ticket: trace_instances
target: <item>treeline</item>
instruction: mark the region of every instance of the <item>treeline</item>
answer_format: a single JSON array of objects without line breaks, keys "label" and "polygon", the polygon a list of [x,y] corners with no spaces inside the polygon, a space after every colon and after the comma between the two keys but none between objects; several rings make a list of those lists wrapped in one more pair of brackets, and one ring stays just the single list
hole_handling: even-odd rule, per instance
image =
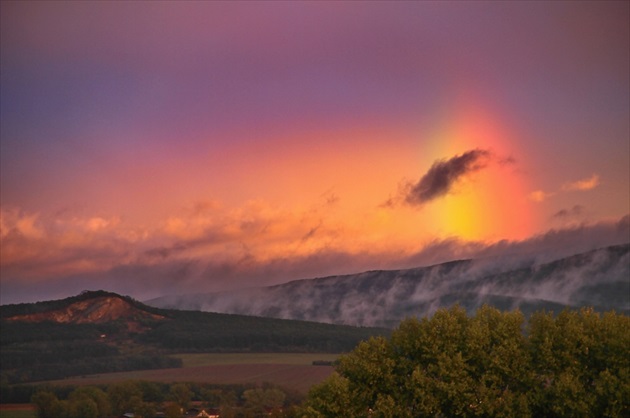
[{"label": "treeline", "polygon": [[2,372],[2,379],[10,384],[25,382],[55,380],[73,376],[141,370],[172,368],[182,367],[182,360],[163,355],[152,354],[124,355],[76,359],[66,363],[59,359],[50,363],[27,366]]},{"label": "treeline", "polygon": [[12,383],[60,379],[70,376],[136,370],[157,369],[182,366],[181,360],[170,357],[154,348],[148,347],[136,353],[130,352],[123,352],[118,344],[111,343],[101,336],[115,334],[126,327],[121,323],[97,324],[61,324],[50,322],[35,323],[2,321],[2,336],[0,348],[0,363],[2,367],[0,376],[1,382]]},{"label": "treeline", "polygon": [[556,316],[548,312],[535,312],[527,322],[520,312],[501,312],[485,305],[470,317],[461,307],[440,310],[431,318],[409,319],[402,322],[389,338],[378,337],[362,343],[351,353],[341,357],[335,374],[322,384],[312,389],[300,412],[303,417],[431,417],[446,416],[477,417],[630,417],[630,317],[612,312],[599,314],[590,309],[563,312]]},{"label": "treeline", "polygon": [[[142,381],[126,381],[108,385],[73,387],[38,386],[22,386],[21,397],[28,396],[27,400],[35,404],[40,418],[107,418],[132,412],[136,417],[155,417],[159,411],[166,417],[181,418],[182,412],[191,407],[220,410],[221,416],[227,418],[268,416],[271,412],[274,416],[289,416],[303,400],[302,394],[267,384],[258,386],[252,385],[217,385],[193,383],[175,383],[171,384]],[[8,401],[18,402],[24,399],[15,398]]]}]

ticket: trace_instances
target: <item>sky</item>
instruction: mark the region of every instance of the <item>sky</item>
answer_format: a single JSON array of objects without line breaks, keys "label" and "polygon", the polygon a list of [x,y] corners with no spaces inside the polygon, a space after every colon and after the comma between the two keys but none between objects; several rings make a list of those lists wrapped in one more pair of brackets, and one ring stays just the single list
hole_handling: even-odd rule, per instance
[{"label": "sky", "polygon": [[526,254],[549,258],[630,241],[630,45],[629,2],[132,2],[1,2],[0,31],[0,303],[19,303],[70,296],[89,289],[111,290],[142,300],[167,294],[210,292],[283,283],[290,280],[379,269],[408,268],[470,257]]}]

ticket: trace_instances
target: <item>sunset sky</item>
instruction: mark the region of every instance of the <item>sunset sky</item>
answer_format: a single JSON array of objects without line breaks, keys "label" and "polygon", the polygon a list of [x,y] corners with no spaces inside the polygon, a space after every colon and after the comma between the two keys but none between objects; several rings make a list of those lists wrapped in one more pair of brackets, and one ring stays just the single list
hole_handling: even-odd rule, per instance
[{"label": "sunset sky", "polygon": [[0,278],[2,303],[27,302],[69,296],[86,289],[106,289],[142,299],[173,293],[194,293],[274,284],[301,278],[425,265],[467,257],[496,257],[514,253],[563,254],[629,241],[630,183],[630,2],[212,2],[1,2]]}]

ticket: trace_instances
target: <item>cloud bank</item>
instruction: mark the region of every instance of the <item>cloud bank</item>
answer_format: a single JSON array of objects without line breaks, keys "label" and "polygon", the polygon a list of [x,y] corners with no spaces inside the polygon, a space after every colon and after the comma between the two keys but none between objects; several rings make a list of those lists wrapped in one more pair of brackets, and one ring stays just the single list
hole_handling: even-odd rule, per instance
[{"label": "cloud bank", "polygon": [[0,239],[1,303],[29,302],[68,296],[87,289],[104,289],[130,295],[141,300],[172,294],[219,291],[278,284],[297,279],[355,273],[368,270],[409,268],[431,265],[458,259],[500,259],[503,265],[517,267],[525,261],[538,263],[606,246],[630,242],[630,224],[628,215],[619,220],[577,225],[562,229],[555,229],[522,241],[467,241],[455,238],[436,239],[410,247],[391,246],[378,247],[368,240],[361,245],[335,239],[336,234],[351,235],[339,230],[318,214],[310,211],[294,214],[271,208],[259,203],[253,203],[238,210],[226,211],[218,205],[191,208],[153,228],[128,228],[119,218],[81,217],[75,214],[42,215],[3,209],[0,213]]},{"label": "cloud bank", "polygon": [[463,260],[428,267],[397,270],[374,270],[351,275],[326,277],[314,280],[300,280],[276,286],[206,294],[171,295],[147,302],[154,306],[302,320],[347,324],[358,326],[397,326],[404,317],[432,315],[437,309],[458,303],[470,312],[485,304],[490,304],[500,309],[521,309],[526,316],[535,311],[543,309],[559,312],[566,307],[592,306],[601,311],[615,310],[623,312],[630,312],[630,300],[626,297],[630,290],[630,244],[622,244],[567,257],[548,263],[542,263],[532,259],[522,259],[518,267],[504,262],[503,258]]}]

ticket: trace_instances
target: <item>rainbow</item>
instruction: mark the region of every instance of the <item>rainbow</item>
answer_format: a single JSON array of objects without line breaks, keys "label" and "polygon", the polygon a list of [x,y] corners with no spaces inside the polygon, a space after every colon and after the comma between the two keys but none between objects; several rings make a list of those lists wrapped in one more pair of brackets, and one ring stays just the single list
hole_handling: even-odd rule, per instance
[{"label": "rainbow", "polygon": [[535,218],[534,209],[526,195],[531,188],[524,174],[524,158],[526,153],[519,149],[517,138],[508,129],[489,113],[476,106],[464,106],[427,134],[426,142],[425,163],[429,166],[428,160],[449,158],[473,149],[489,150],[494,156],[487,167],[474,173],[456,185],[453,193],[426,206],[424,216],[428,217],[434,225],[432,233],[441,236],[455,236],[468,240],[492,241],[506,239],[511,240],[522,239],[531,235],[534,228]]}]

